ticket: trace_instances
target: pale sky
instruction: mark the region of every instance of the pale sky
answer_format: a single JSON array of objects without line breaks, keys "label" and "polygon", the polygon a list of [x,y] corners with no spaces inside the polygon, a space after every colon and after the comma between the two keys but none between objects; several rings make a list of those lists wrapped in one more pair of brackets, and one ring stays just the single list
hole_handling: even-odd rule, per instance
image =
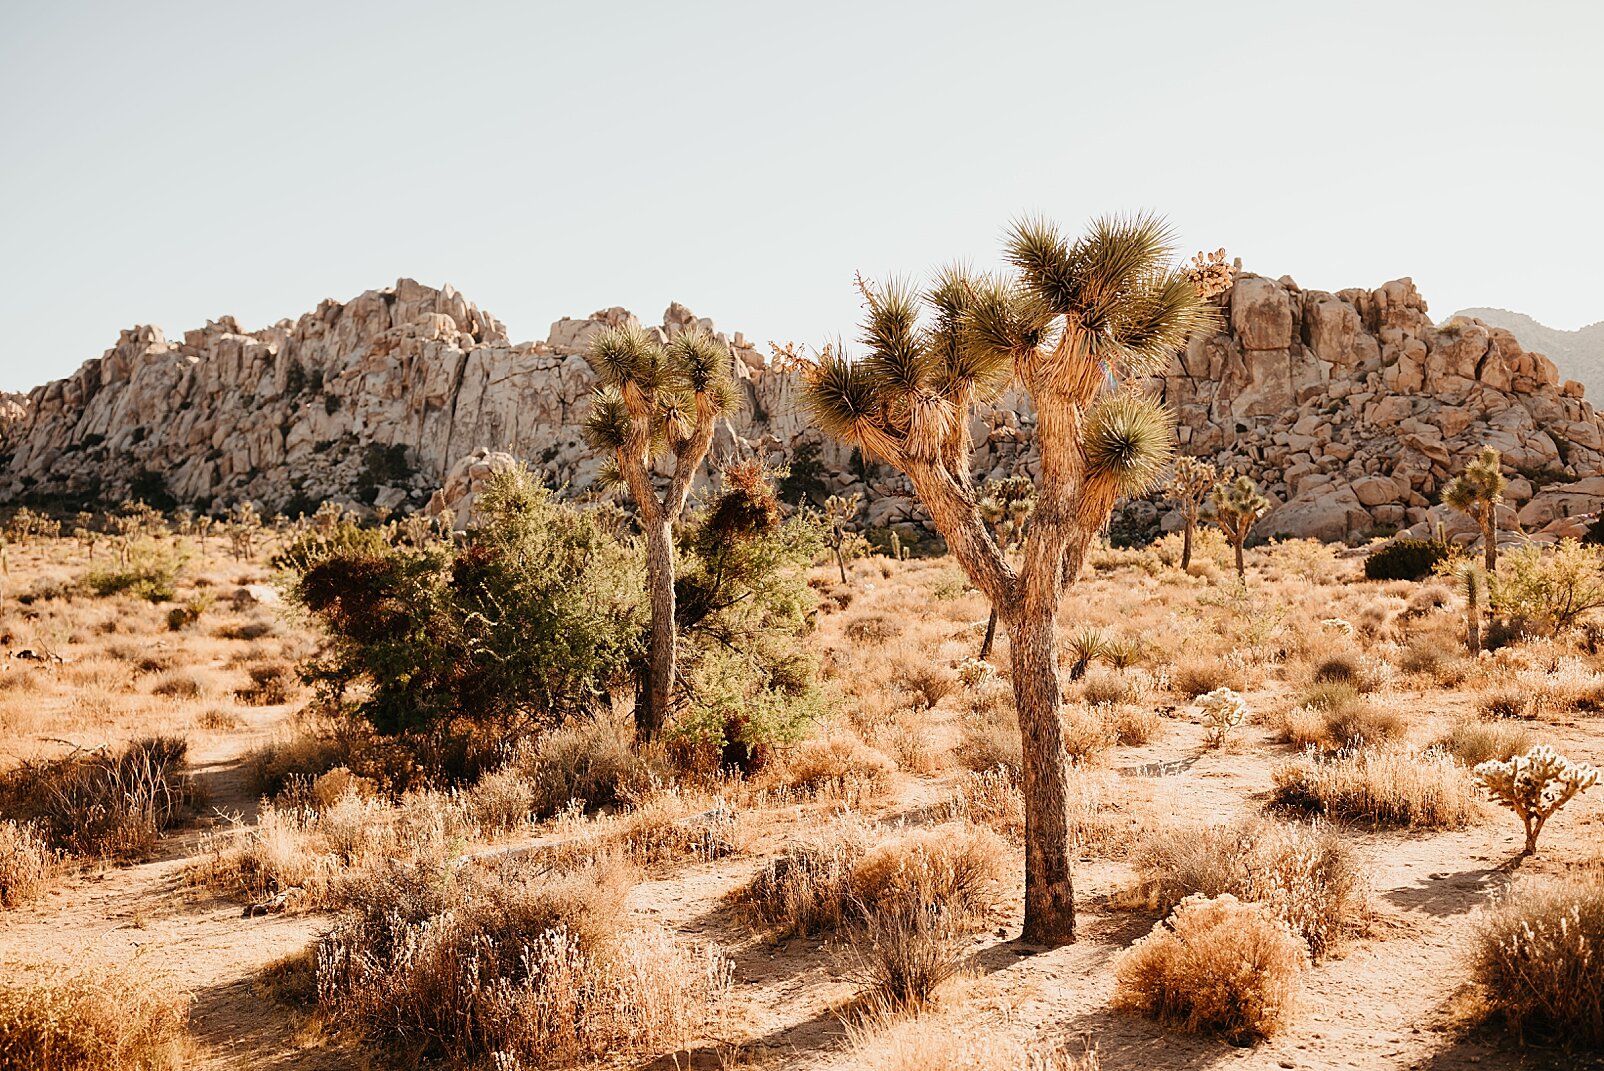
[{"label": "pale sky", "polygon": [[1592,2],[1181,3],[571,2],[0,2],[0,389],[22,389],[69,373],[135,323],[158,323],[172,336],[228,312],[253,329],[406,277],[456,287],[507,324],[513,339],[544,338],[551,320],[624,304],[652,323],[672,299],[755,339],[819,340],[850,331],[858,312],[852,274],[919,273],[954,258],[990,265],[1009,218],[1039,211],[1074,226],[1100,213],[1153,208],[1170,216],[1189,252],[1224,246],[1250,270],[1332,290],[1412,275],[1438,317],[1468,305],[1512,307],[1562,329],[1604,318],[1604,65],[1598,58],[1604,7]]}]

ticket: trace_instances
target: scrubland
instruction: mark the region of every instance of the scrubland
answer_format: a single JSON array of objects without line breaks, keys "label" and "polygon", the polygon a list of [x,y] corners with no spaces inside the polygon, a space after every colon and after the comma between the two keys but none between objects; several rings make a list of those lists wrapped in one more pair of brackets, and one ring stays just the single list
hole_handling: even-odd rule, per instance
[{"label": "scrubland", "polygon": [[1542,1067],[1588,1064],[1604,1043],[1604,789],[1578,794],[1545,827],[1538,853],[1523,857],[1521,822],[1486,797],[1471,768],[1546,744],[1575,761],[1604,766],[1604,654],[1587,628],[1466,655],[1462,601],[1445,581],[1364,581],[1359,560],[1305,541],[1250,549],[1240,585],[1224,544],[1205,538],[1189,573],[1176,568],[1173,537],[1145,550],[1098,549],[1060,612],[1081,937],[1056,950],[1019,944],[1024,814],[1006,640],[977,660],[989,607],[949,559],[866,558],[808,573],[818,604],[806,642],[818,658],[825,699],[805,734],[738,772],[669,742],[636,749],[624,703],[522,741],[498,741],[497,761],[449,785],[412,779],[380,744],[320,714],[298,672],[321,641],[315,622],[269,596],[271,542],[237,558],[218,540],[163,538],[189,556],[168,602],[85,589],[86,547],[56,538],[7,548],[0,687],[0,1066],[32,1068],[660,1067],[920,1069],[1294,1067]]}]

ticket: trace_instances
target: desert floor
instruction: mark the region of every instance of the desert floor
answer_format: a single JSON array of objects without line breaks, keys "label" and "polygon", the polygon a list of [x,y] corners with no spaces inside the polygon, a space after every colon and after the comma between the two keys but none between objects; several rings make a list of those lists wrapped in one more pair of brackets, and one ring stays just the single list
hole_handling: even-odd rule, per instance
[{"label": "desert floor", "polygon": [[[1342,647],[1369,667],[1369,702],[1402,717],[1406,743],[1424,748],[1510,690],[1533,697],[1521,725],[1571,758],[1604,767],[1604,723],[1591,700],[1603,662],[1579,642],[1526,644],[1472,661],[1460,654],[1461,608],[1443,585],[1363,582],[1357,561],[1306,544],[1252,551],[1245,593],[1237,595],[1223,562],[1206,562],[1192,577],[1131,552],[1105,551],[1067,597],[1060,621],[1067,639],[1089,624],[1146,640],[1141,663],[1128,671],[1092,670],[1086,688],[1120,676],[1118,704],[1148,725],[1086,758],[1100,798],[1076,870],[1080,940],[1050,951],[1018,944],[1022,856],[1014,840],[1002,905],[966,949],[963,972],[917,1021],[855,1026],[848,951],[828,935],[768,941],[725,898],[788,845],[846,809],[879,829],[934,823],[972,774],[962,759],[970,690],[953,678],[910,700],[915,662],[952,669],[976,652],[987,608],[950,561],[856,561],[847,585],[822,566],[814,574],[827,606],[813,637],[838,695],[839,718],[819,734],[852,734],[896,762],[884,791],[818,799],[751,791],[731,794],[740,815],[740,850],[718,860],[648,868],[629,895],[628,912],[694,942],[715,944],[734,964],[734,987],[712,1022],[680,1049],[622,1066],[810,1068],[900,1067],[1007,1038],[1095,1046],[1104,1068],[1535,1068],[1590,1065],[1590,1056],[1522,1046],[1495,1022],[1478,1022],[1469,956],[1478,913],[1511,882],[1598,867],[1604,855],[1604,788],[1581,795],[1552,821],[1536,857],[1522,860],[1519,822],[1487,803],[1464,829],[1345,828],[1370,878],[1371,913],[1363,931],[1305,974],[1301,1004],[1284,1033],[1246,1049],[1111,1008],[1114,958],[1159,919],[1134,897],[1144,832],[1169,825],[1216,824],[1266,813],[1275,767],[1298,756],[1284,729],[1321,658]],[[84,571],[83,549],[65,541],[10,547],[0,683],[0,764],[8,766],[158,731],[189,739],[188,769],[206,800],[201,816],[164,836],[151,858],[128,865],[74,864],[33,901],[0,913],[0,972],[9,984],[48,979],[98,964],[128,965],[189,995],[194,1068],[287,1069],[386,1067],[391,1059],[327,1028],[313,1012],[275,1000],[267,968],[304,950],[331,922],[313,908],[243,918],[241,897],[194,882],[192,869],[218,837],[249,829],[260,811],[248,765],[252,750],[291,733],[304,690],[263,697],[249,692],[251,666],[292,666],[316,645],[313,629],[287,609],[233,593],[272,578],[263,561],[237,562],[216,542],[193,555],[180,597],[206,590],[217,597],[195,626],[169,632],[165,608],[121,597],[16,598]],[[1209,748],[1183,680],[1211,676],[1243,693],[1254,716],[1219,748]],[[569,819],[484,838],[497,849],[575,836]]]}]

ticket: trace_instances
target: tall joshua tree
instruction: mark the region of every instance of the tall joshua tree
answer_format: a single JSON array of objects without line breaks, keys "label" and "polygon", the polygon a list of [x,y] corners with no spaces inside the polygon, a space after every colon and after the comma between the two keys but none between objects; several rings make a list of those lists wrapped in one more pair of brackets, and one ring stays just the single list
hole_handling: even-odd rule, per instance
[{"label": "tall joshua tree", "polygon": [[1211,515],[1215,523],[1224,533],[1234,549],[1236,570],[1239,579],[1245,579],[1244,546],[1254,524],[1270,507],[1270,501],[1260,493],[1253,481],[1248,476],[1239,476],[1230,482],[1217,485],[1214,490],[1211,503]]},{"label": "tall joshua tree", "polygon": [[1206,499],[1220,478],[1220,474],[1213,463],[1189,456],[1181,456],[1175,460],[1167,490],[1167,497],[1177,504],[1183,519],[1183,540],[1180,567],[1183,572],[1190,567],[1195,531]]},{"label": "tall joshua tree", "polygon": [[[594,450],[611,452],[617,471],[637,505],[639,522],[646,537],[651,626],[647,681],[636,703],[637,732],[648,740],[662,729],[670,712],[676,677],[675,574],[673,527],[684,511],[692,482],[710,448],[717,420],[736,409],[737,399],[730,348],[700,330],[684,331],[664,344],[655,334],[637,327],[605,329],[592,341],[588,358],[602,380],[585,423],[584,435]],[[661,492],[651,470],[655,459],[672,456],[673,470]]]},{"label": "tall joshua tree", "polygon": [[1490,574],[1497,569],[1497,531],[1496,508],[1501,501],[1507,481],[1501,473],[1501,454],[1494,448],[1485,446],[1463,473],[1448,483],[1443,491],[1443,501],[1455,509],[1468,515],[1477,523],[1484,540],[1485,568]]},{"label": "tall joshua tree", "polygon": [[[805,401],[824,430],[903,471],[970,580],[996,605],[1012,647],[1013,686],[1023,745],[1022,788],[1026,814],[1025,941],[1056,944],[1074,940],[1074,911],[1066,750],[1062,732],[1055,618],[1063,593],[1079,572],[1088,545],[1109,516],[1116,497],[1150,486],[1168,461],[1172,447],[1172,414],[1123,384],[1165,365],[1174,351],[1214,317],[1194,276],[1171,265],[1173,234],[1160,218],[1100,219],[1079,239],[1068,238],[1050,221],[1030,219],[1012,225],[1004,246],[1011,272],[993,275],[947,268],[922,292],[903,282],[873,285],[858,279],[866,310],[861,339],[869,352],[855,361],[830,348],[802,367]],[[970,412],[1016,380],[1032,395],[1038,416],[1036,443],[1040,460],[1035,507],[1018,565],[1007,558],[985,522],[971,477]]]}]

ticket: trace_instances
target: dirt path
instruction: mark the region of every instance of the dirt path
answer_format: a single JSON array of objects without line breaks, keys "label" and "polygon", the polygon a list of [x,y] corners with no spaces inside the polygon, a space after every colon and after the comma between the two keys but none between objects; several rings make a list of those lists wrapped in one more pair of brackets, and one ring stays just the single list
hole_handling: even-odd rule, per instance
[{"label": "dirt path", "polygon": [[[0,971],[18,979],[101,965],[132,965],[139,973],[165,978],[193,998],[190,1026],[197,1046],[195,1067],[209,1071],[292,1068],[321,1071],[365,1066],[349,1053],[304,1050],[289,1012],[251,991],[253,980],[265,966],[308,945],[326,921],[316,916],[270,916],[244,920],[239,902],[188,886],[183,877],[206,832],[186,830],[162,839],[158,857],[142,864],[74,874],[59,882],[40,900],[0,916]],[[252,713],[245,730],[226,734],[192,752],[189,767],[211,808],[252,819],[257,805],[239,760],[287,717],[282,709]]]}]

